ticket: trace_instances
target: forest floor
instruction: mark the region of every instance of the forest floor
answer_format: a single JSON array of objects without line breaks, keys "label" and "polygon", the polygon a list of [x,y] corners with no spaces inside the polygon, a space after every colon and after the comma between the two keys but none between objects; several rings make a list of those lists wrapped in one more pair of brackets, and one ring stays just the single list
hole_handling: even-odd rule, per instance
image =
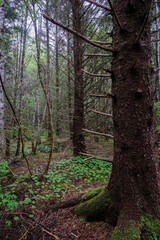
[{"label": "forest floor", "polygon": [[[36,155],[28,155],[32,167],[33,177],[28,174],[27,166],[22,157],[17,158],[12,156],[8,160],[8,165],[16,176],[10,177],[7,166],[2,164],[1,168],[0,177],[0,240],[49,240],[53,239],[60,240],[74,240],[78,239],[85,240],[109,240],[113,229],[106,222],[88,222],[81,218],[77,218],[74,213],[75,205],[71,203],[73,199],[77,199],[81,194],[93,188],[106,185],[111,171],[111,163],[96,159],[90,159],[86,156],[72,157],[72,147],[70,141],[65,139],[60,139],[54,152],[50,169],[47,175],[44,175],[44,170],[46,166],[49,154],[45,152],[49,151],[48,145],[42,144],[39,151]],[[94,155],[104,157],[112,161],[113,153],[113,142],[109,140],[96,143],[92,140],[87,141],[87,152]],[[68,207],[62,208],[57,206],[64,202],[69,203]],[[28,149],[30,147],[28,142]]]}]

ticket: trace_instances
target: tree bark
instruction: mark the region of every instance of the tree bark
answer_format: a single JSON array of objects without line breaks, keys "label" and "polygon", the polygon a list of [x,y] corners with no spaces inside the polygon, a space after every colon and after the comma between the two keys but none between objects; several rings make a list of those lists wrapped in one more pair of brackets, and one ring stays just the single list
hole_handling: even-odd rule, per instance
[{"label": "tree bark", "polygon": [[[151,50],[150,27],[150,21],[148,17],[146,21],[148,9],[150,8],[151,0],[142,1],[138,0],[130,1],[123,0],[123,1],[114,0],[113,7],[122,27],[122,31],[114,16],[113,39],[113,49],[114,53],[112,66],[113,76],[112,93],[115,97],[113,101],[114,144],[114,151],[113,168],[108,188],[115,205],[118,218],[118,225],[124,226],[126,218],[137,220],[142,214],[151,213],[159,219],[160,215],[159,202],[160,197],[158,184],[159,178],[159,172],[157,150],[157,139],[155,131],[155,121],[153,105],[153,92],[151,74]],[[125,219],[120,218],[122,213],[125,213]],[[139,42],[135,42],[139,37]],[[144,20],[146,22],[144,27]]]},{"label": "tree bark", "polygon": [[[1,84],[0,85],[0,160],[2,160],[4,151],[4,101],[3,90]],[[3,39],[4,33],[4,4],[3,2],[0,6],[0,38]],[[3,83],[4,81],[4,57],[3,46],[3,42],[1,39],[0,56],[0,72]]]},{"label": "tree bark", "polygon": [[[24,92],[23,94],[24,88],[23,90],[24,86],[23,88],[24,82],[24,67],[25,69],[24,63],[25,57],[26,43],[27,27],[28,10],[26,10],[24,22],[24,29],[22,35],[23,40],[22,49],[22,54],[21,63],[20,67],[21,65],[20,76],[20,97],[19,102],[20,100],[19,107],[19,123],[21,127],[22,121],[22,110],[23,96]],[[21,134],[21,130],[19,127],[18,134],[18,138],[17,145],[16,156],[19,156],[20,152],[20,148],[21,138],[22,137]]]},{"label": "tree bark", "polygon": [[[74,106],[73,127],[73,153],[75,156],[79,154],[79,152],[85,152],[86,148],[85,144],[84,135],[82,129],[83,127],[84,129],[84,88],[82,68],[82,46],[81,39],[74,35],[73,40],[74,38],[74,72],[75,76],[74,87]],[[75,32],[81,33],[80,12],[80,1],[78,0],[72,0],[72,4],[73,22],[73,28]]]}]

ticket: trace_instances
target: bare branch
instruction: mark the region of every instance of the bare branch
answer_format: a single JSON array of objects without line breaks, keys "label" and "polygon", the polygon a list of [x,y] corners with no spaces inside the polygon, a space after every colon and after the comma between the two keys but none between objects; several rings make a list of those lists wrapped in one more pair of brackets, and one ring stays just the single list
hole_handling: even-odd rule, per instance
[{"label": "bare branch", "polygon": [[91,3],[95,5],[108,11],[111,11],[111,8],[109,8],[106,6],[96,2],[92,0],[84,0]]},{"label": "bare branch", "polygon": [[94,56],[107,57],[112,57],[112,54],[103,54],[89,53],[84,53],[84,56]]},{"label": "bare branch", "polygon": [[106,44],[112,45],[112,42],[104,42],[100,41],[92,40],[94,43],[102,44],[103,45],[108,45]]},{"label": "bare branch", "polygon": [[62,24],[56,21],[50,17],[45,14],[43,14],[43,17],[49,21],[61,27],[65,30],[69,32],[83,40],[88,43],[94,46],[102,49],[106,51],[113,52],[113,50],[102,46],[93,42],[94,41],[90,40],[84,36],[70,28],[65,26],[65,25]]},{"label": "bare branch", "polygon": [[123,30],[123,29],[117,15],[114,9],[110,0],[108,0],[109,3],[114,16],[115,16],[115,18],[119,27],[121,30],[122,32]]},{"label": "bare branch", "polygon": [[93,158],[99,160],[106,161],[112,163],[113,163],[113,161],[108,159],[95,156],[91,154],[83,153],[80,152],[81,155],[87,156],[89,157],[85,159],[81,162],[84,162],[88,160]]},{"label": "bare branch", "polygon": [[86,129],[81,129],[84,131],[88,133],[94,134],[94,135],[107,136],[105,137],[115,138],[113,136],[109,134],[101,133],[93,131]]},{"label": "bare branch", "polygon": [[92,94],[88,95],[92,97],[98,97],[103,98],[112,97],[110,98],[115,97],[110,93],[106,93],[102,95]]},{"label": "bare branch", "polygon": [[111,114],[109,114],[102,112],[91,109],[92,112],[105,116],[112,117],[114,116]]},{"label": "bare branch", "polygon": [[103,74],[94,74],[87,71],[83,69],[81,69],[83,72],[89,75],[96,77],[111,77],[111,75]]}]

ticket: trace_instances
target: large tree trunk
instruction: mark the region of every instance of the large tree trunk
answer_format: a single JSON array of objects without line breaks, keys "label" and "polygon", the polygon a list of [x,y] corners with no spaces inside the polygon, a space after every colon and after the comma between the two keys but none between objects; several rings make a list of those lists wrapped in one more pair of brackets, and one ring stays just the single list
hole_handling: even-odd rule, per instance
[{"label": "large tree trunk", "polygon": [[110,223],[117,226],[112,235],[111,240],[142,240],[159,239],[160,235],[160,209],[159,172],[156,135],[155,130],[155,121],[153,105],[153,92],[151,74],[151,55],[150,30],[149,11],[151,4],[151,0],[142,1],[140,0],[129,1],[123,0],[113,0],[114,13],[113,38],[113,61],[112,65],[113,77],[112,91],[113,99],[114,148],[114,154],[112,174],[107,188],[85,204],[81,204],[76,210],[79,215],[83,215],[92,220],[105,218]]},{"label": "large tree trunk", "polygon": [[[84,97],[83,74],[81,68],[82,70],[82,48],[81,39],[76,36],[74,36],[74,64],[75,80],[74,85],[75,83],[74,103],[74,107],[73,128],[73,152],[75,156],[79,154],[81,153],[79,152],[85,152],[85,147],[84,136],[82,130],[84,126]],[[80,14],[80,1],[78,0],[72,0],[73,23],[73,29],[77,32],[81,33]]]},{"label": "large tree trunk", "polygon": [[[114,144],[114,152],[113,169],[109,184],[109,191],[114,202],[118,216],[123,213],[126,213],[128,219],[138,219],[142,213],[150,213],[159,218],[160,217],[159,200],[158,171],[159,173],[157,150],[157,143],[155,129],[155,124],[153,104],[153,94],[151,74],[151,55],[150,32],[150,22],[148,18],[144,29],[141,36],[141,30],[151,4],[151,0],[142,1],[138,0],[130,1],[123,0],[123,1],[114,0],[114,9],[121,24],[122,30],[119,26],[116,19],[114,17],[113,38],[113,48],[114,52],[112,69],[113,71],[113,83],[112,87],[113,101]],[[122,218],[118,218],[118,224],[122,223]]]}]

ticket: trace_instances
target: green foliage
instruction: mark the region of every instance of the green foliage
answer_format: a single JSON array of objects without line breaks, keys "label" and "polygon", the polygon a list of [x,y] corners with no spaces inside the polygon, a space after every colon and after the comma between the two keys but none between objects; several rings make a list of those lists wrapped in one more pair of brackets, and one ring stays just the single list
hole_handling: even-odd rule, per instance
[{"label": "green foliage", "polygon": [[7,163],[3,161],[0,161],[0,178],[3,177],[9,173],[9,170],[7,166]]},{"label": "green foliage", "polygon": [[[44,175],[42,180],[40,177],[42,173],[41,169],[37,169],[37,174],[31,177],[27,176],[19,176],[16,180],[12,178],[13,182],[3,188],[0,184],[0,206],[5,207],[5,211],[12,211],[20,205],[29,205],[32,209],[36,209],[36,200],[47,200],[52,197],[60,198],[67,188],[69,192],[70,191],[74,191],[82,189],[82,185],[77,184],[80,180],[83,185],[83,181],[89,185],[92,183],[98,183],[105,184],[108,180],[108,175],[111,171],[111,164],[106,162],[101,161],[94,159],[83,162],[83,157],[79,156],[69,159],[64,159],[58,162],[52,162],[52,166],[47,175]],[[6,164],[0,161],[0,168],[1,176],[5,176],[9,171]],[[18,202],[18,194],[21,193],[21,198]],[[96,193],[98,193],[98,189],[95,189]],[[94,194],[92,191],[92,195]]]}]

